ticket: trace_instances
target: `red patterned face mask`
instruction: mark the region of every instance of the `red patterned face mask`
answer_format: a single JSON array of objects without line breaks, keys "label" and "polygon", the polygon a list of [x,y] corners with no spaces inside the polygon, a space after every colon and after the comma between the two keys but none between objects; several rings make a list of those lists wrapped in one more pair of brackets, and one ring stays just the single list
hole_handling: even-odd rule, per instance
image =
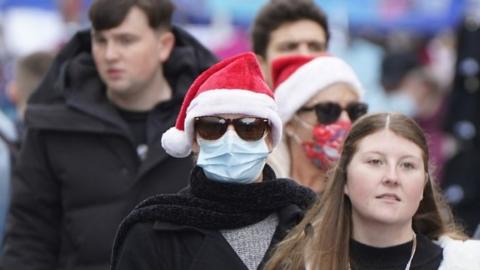
[{"label": "red patterned face mask", "polygon": [[338,121],[328,125],[318,124],[313,127],[313,141],[309,141],[301,143],[307,156],[312,162],[316,166],[320,169],[326,171],[332,166],[332,164],[338,160],[343,142],[351,127],[351,123],[344,121]]}]

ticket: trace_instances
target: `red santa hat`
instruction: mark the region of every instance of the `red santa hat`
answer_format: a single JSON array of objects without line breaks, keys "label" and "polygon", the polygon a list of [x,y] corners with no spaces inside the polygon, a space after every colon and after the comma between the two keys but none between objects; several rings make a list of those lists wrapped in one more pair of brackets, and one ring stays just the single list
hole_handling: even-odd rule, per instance
[{"label": "red santa hat", "polygon": [[333,84],[342,82],[349,84],[361,99],[363,97],[364,91],[361,84],[352,68],[345,62],[339,58],[327,54],[318,57],[296,55],[277,58],[272,63],[272,79],[275,91],[275,97],[278,106],[281,119],[283,123],[288,122],[299,109],[313,97],[318,93]]},{"label": "red santa hat", "polygon": [[273,93],[265,82],[254,53],[244,53],[233,57],[225,59],[206,70],[193,82],[185,97],[175,125],[163,134],[161,142],[167,153],[175,157],[185,157],[190,154],[194,136],[194,117],[222,114],[240,114],[269,119],[271,127],[273,146],[277,145],[281,138],[282,130],[282,123],[277,111],[277,106],[275,102]]}]

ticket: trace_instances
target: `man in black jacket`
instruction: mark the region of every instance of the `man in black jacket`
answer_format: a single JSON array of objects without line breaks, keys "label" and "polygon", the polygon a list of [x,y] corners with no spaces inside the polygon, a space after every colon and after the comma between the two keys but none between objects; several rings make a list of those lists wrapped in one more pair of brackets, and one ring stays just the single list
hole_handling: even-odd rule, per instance
[{"label": "man in black jacket", "polygon": [[169,0],[95,0],[89,12],[93,27],[91,31],[79,32],[63,49],[56,58],[45,78],[30,100],[26,114],[27,133],[20,154],[13,183],[13,196],[7,224],[7,233],[0,265],[5,270],[61,269],[108,270],[111,248],[117,227],[134,206],[150,195],[161,193],[173,193],[185,186],[193,164],[189,158],[173,159],[160,146],[161,135],[174,123],[186,90],[197,75],[215,62],[215,57],[184,31],[170,25],[173,6]]}]

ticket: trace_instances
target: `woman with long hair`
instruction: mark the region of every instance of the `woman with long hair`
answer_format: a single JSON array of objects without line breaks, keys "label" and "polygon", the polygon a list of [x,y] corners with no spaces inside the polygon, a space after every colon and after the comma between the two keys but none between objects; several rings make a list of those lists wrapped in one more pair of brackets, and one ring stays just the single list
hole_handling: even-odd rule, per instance
[{"label": "woman with long hair", "polygon": [[480,241],[468,240],[454,222],[449,209],[431,178],[428,146],[424,133],[414,121],[404,115],[393,113],[381,113],[364,116],[355,122],[344,143],[340,158],[321,198],[308,212],[303,221],[293,229],[277,249],[265,269],[320,269],[324,270],[369,269],[480,269]]}]

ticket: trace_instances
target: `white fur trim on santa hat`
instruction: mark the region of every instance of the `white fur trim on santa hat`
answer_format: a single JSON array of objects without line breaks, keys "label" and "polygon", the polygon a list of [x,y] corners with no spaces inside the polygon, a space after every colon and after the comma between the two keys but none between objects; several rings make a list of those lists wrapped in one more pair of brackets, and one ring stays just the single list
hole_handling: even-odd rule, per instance
[{"label": "white fur trim on santa hat", "polygon": [[282,133],[282,123],[277,110],[277,106],[273,98],[265,94],[252,92],[251,90],[216,89],[203,92],[198,96],[192,100],[188,108],[183,131],[173,127],[166,131],[163,135],[161,141],[162,146],[169,155],[176,157],[187,157],[191,152],[191,147],[193,142],[194,130],[193,122],[195,117],[223,114],[240,114],[262,118],[266,118],[270,121],[272,129],[272,140],[273,146],[277,145],[281,139]]},{"label": "white fur trim on santa hat", "polygon": [[287,123],[299,109],[320,91],[335,83],[343,82],[351,85],[353,90],[357,93],[360,99],[363,97],[364,91],[360,82],[351,67],[342,60],[336,57],[326,56],[322,56],[314,59],[300,67],[287,79],[279,85],[275,91],[275,98],[279,109],[279,113],[283,123]]},{"label": "white fur trim on santa hat", "polygon": [[[185,149],[177,146],[173,147],[168,134],[167,137],[168,143],[163,141],[164,139],[162,136],[162,145],[170,155],[178,157],[182,154],[181,156],[185,156],[190,153],[194,132],[193,122],[195,117],[223,114],[240,114],[262,118],[266,118],[270,121],[272,128],[272,136],[273,146],[276,146],[281,139],[282,131],[282,123],[277,110],[277,106],[273,98],[265,94],[255,93],[250,90],[234,89],[217,89],[204,92],[192,100],[188,108],[185,121],[184,134],[182,134],[181,144],[185,145]],[[181,136],[177,134],[171,137]]]}]

